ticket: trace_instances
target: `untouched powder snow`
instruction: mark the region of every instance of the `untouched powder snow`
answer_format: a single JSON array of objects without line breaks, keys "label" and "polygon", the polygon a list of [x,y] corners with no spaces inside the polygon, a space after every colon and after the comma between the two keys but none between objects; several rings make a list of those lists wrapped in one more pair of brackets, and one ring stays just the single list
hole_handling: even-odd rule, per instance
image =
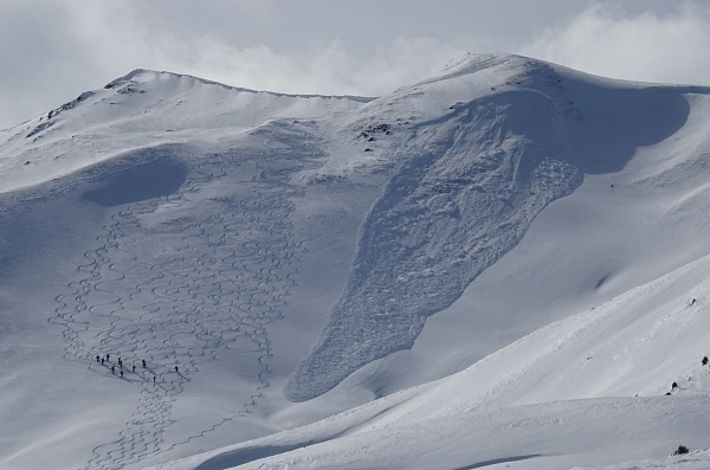
[{"label": "untouched powder snow", "polygon": [[[0,418],[0,469],[115,469],[166,468],[563,468],[627,464],[661,468],[706,460],[709,368],[700,365],[708,339],[709,211],[710,102],[707,88],[615,82],[516,55],[469,56],[432,78],[379,98],[304,96],[245,90],[174,73],[137,70],[35,119],[0,132]],[[682,443],[697,451],[685,461],[668,456]]]}]

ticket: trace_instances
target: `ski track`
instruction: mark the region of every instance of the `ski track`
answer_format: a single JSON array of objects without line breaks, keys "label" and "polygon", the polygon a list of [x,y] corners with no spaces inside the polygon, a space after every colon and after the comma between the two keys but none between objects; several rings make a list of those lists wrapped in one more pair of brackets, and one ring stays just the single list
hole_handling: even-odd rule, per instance
[{"label": "ski track", "polygon": [[[249,412],[269,386],[271,347],[266,326],[280,319],[295,283],[294,278],[300,258],[307,251],[304,240],[295,242],[289,215],[293,209],[292,199],[304,191],[285,182],[291,172],[305,168],[311,161],[300,155],[278,155],[281,159],[238,156],[239,160],[222,161],[225,155],[213,154],[198,161],[191,177],[176,194],[158,199],[142,201],[118,208],[97,238],[98,246],[84,252],[86,262],[77,266],[77,278],[67,284],[68,291],[56,297],[56,307],[49,321],[63,327],[64,359],[86,365],[97,374],[112,376],[110,366],[116,366],[116,379],[132,382],[141,389],[135,411],[113,441],[95,446],[84,469],[114,470],[190,442]],[[172,405],[202,364],[217,359],[217,354],[230,348],[238,339],[253,342],[258,368],[257,385],[248,399],[236,408],[234,413],[178,442],[165,443],[165,430],[174,422],[171,418]],[[151,228],[141,227],[141,218],[150,216],[163,204],[183,206],[194,202],[205,203],[212,209],[189,212],[196,215],[175,219]],[[250,182],[237,181],[237,194],[216,198],[202,193],[203,188],[219,180],[236,180],[239,167],[245,163],[254,165],[261,173]],[[159,250],[141,249],[141,243],[151,237],[165,237],[173,251],[167,255]],[[108,351],[112,358],[104,364],[97,363],[96,356],[104,357]],[[119,375],[118,356],[124,361],[124,378]],[[268,168],[274,161],[287,167]],[[147,369],[142,368],[141,359],[147,360]],[[179,364],[179,374],[173,370]]]}]

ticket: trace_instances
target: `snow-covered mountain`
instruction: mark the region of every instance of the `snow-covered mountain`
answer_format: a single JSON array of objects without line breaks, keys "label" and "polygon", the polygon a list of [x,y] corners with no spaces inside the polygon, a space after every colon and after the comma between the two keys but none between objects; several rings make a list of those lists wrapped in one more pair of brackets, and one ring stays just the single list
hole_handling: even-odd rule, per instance
[{"label": "snow-covered mountain", "polygon": [[378,98],[290,95],[241,89],[173,73],[136,70],[35,119],[0,132],[0,423],[0,468],[228,468],[561,468],[710,468],[707,454],[667,458],[681,443],[694,450],[710,448],[710,367],[700,364],[710,348],[708,296],[710,168],[710,88],[614,82],[518,55],[469,55],[432,78]]}]

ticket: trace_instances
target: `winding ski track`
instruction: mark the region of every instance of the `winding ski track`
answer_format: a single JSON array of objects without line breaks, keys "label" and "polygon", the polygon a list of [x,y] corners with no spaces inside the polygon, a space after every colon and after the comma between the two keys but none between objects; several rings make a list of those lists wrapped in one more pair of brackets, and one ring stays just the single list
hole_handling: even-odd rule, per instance
[{"label": "winding ski track", "polygon": [[[85,364],[95,373],[112,377],[111,366],[116,367],[115,379],[128,381],[140,389],[135,411],[112,441],[96,445],[83,469],[116,470],[200,438],[244,414],[248,414],[270,384],[272,350],[267,327],[282,318],[306,244],[295,239],[289,216],[293,209],[292,199],[302,194],[303,189],[287,183],[289,174],[314,163],[301,155],[287,154],[266,162],[263,158],[215,154],[197,159],[187,181],[177,193],[116,208],[96,239],[98,245],[84,252],[85,262],[77,267],[76,278],[67,283],[67,292],[56,296],[56,307],[49,321],[63,327],[64,359]],[[255,388],[245,401],[236,405],[233,413],[176,442],[166,442],[166,430],[174,421],[170,413],[177,398],[205,362],[216,360],[219,353],[232,347],[238,340],[252,343],[257,368]],[[207,188],[216,184],[234,184],[241,165],[252,165],[258,173],[251,181],[238,181],[236,192],[213,197]],[[146,224],[161,208],[200,208],[158,224]],[[109,352],[112,359],[99,364],[95,358],[104,356]],[[123,369],[117,362],[122,357]],[[148,361],[144,370],[142,360]]]}]

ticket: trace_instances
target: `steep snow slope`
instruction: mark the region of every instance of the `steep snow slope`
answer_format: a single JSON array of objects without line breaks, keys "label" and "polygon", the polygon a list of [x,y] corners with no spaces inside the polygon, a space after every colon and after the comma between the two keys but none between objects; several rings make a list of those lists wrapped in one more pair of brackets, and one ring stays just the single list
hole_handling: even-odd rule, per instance
[{"label": "steep snow slope", "polygon": [[[707,116],[710,111],[705,89],[607,81],[526,58],[502,55],[469,57],[433,78],[377,99],[283,95],[243,90],[165,72],[137,71],[0,136],[0,227],[1,421],[12,423],[0,441],[0,468],[38,468],[52,460],[56,468],[139,468],[309,423],[372,399],[457,372],[533,331],[578,312],[617,311],[592,307],[608,301],[630,302],[637,317],[622,317],[626,341],[650,334],[641,307],[620,295],[707,254]],[[533,340],[521,357],[503,352],[486,359],[503,367],[540,355],[544,358],[514,380],[475,367],[458,376],[404,392],[332,420],[314,438],[295,430],[238,457],[244,462],[363,428],[393,447],[405,440],[386,439],[376,426],[415,427],[426,418],[425,433],[399,454],[373,451],[372,465],[439,444],[425,440],[439,429],[462,429],[439,404],[447,392],[457,396],[461,410],[617,394],[656,393],[697,365],[703,330],[666,363],[640,375],[628,371],[648,364],[638,352],[619,368],[609,359],[620,346],[612,340],[579,387],[546,387],[544,379],[557,367],[572,378],[579,355],[620,323],[599,318],[583,347],[564,342],[568,356],[555,354]],[[653,434],[639,435],[635,452],[596,461],[603,444],[585,462],[592,464],[664,455],[676,428],[670,428],[659,448],[649,445]],[[666,306],[682,317],[682,306],[700,282],[672,292]],[[538,408],[536,422],[568,416],[575,404]],[[638,420],[645,426],[663,412],[664,401],[650,400]],[[705,402],[679,400],[677,428]],[[574,318],[536,335],[566,334],[583,328]],[[461,454],[460,466],[495,460],[496,455]],[[574,459],[572,450],[553,447],[558,428],[550,429],[547,448]],[[514,427],[516,413],[504,412],[490,421]],[[597,429],[613,435],[608,414],[600,413]],[[703,303],[694,308],[688,328],[702,323]],[[678,277],[692,284],[704,264]],[[351,441],[333,439],[333,451],[349,448]],[[618,405],[634,415],[634,400],[620,400]],[[321,458],[316,445],[301,452]],[[118,355],[127,366],[121,380]],[[109,364],[95,361],[110,352]]]},{"label": "steep snow slope", "polygon": [[[439,377],[454,372],[530,331],[566,316],[571,312],[588,309],[619,294],[706,255],[708,251],[706,234],[708,229],[707,204],[707,117],[710,111],[705,95],[691,94],[685,95],[692,107],[685,126],[669,138],[653,146],[641,147],[623,170],[610,174],[586,175],[584,182],[575,192],[550,204],[534,221],[519,245],[479,276],[450,308],[432,317],[411,351],[404,351],[388,357],[376,368],[371,368],[368,380],[376,387],[385,383],[384,393],[415,383],[411,376]],[[441,336],[453,341],[446,357],[437,356]],[[409,371],[394,380],[384,376],[387,370]]]},{"label": "steep snow slope", "polygon": [[[322,340],[297,371],[286,392],[295,400],[312,398],[330,389],[359,367],[398,350],[410,348],[423,327],[426,317],[452,305],[472,280],[519,242],[536,216],[547,204],[574,191],[582,182],[583,174],[604,174],[621,170],[639,148],[662,141],[685,125],[690,108],[680,89],[657,87],[636,87],[596,80],[560,68],[515,57],[486,57],[465,63],[441,76],[370,103],[364,108],[385,115],[394,108],[399,114],[427,110],[397,153],[404,159],[364,222],[355,261],[344,294],[334,308]],[[441,103],[453,103],[447,110]]]}]

